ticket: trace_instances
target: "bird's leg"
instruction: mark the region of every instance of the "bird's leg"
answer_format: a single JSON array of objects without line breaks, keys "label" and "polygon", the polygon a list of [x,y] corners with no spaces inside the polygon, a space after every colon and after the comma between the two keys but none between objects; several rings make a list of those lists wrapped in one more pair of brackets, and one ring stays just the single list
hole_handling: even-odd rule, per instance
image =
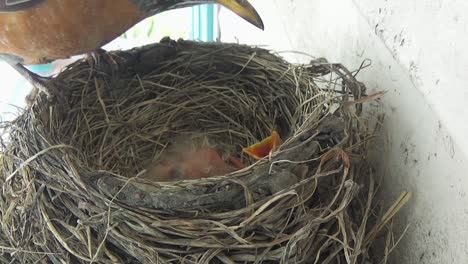
[{"label": "bird's leg", "polygon": [[28,95],[26,98],[27,104],[30,105],[33,103],[40,91],[46,94],[49,99],[52,95],[46,81],[48,78],[37,75],[37,74],[30,71],[20,63],[9,63],[16,71],[32,85],[32,91]]}]

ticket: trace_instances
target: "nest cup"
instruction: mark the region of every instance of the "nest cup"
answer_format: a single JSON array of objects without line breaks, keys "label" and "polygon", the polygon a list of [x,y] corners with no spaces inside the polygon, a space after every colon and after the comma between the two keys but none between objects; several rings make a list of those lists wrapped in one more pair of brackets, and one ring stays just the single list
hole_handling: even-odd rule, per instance
[{"label": "nest cup", "polygon": [[[0,256],[3,262],[40,263],[354,263],[376,263],[392,245],[377,248],[374,243],[380,231],[390,222],[395,210],[381,218],[374,199],[377,187],[372,176],[372,170],[365,157],[373,132],[367,129],[360,115],[365,89],[345,67],[318,59],[306,65],[293,65],[264,49],[234,44],[202,43],[164,39],[161,43],[126,51],[120,51],[75,62],[47,83],[54,96],[39,95],[34,103],[12,122],[3,125],[9,133],[1,154],[2,192],[0,203],[2,218],[0,245],[5,254]],[[139,177],[147,165],[162,158],[165,152],[179,138],[194,139],[206,137],[223,149],[238,154],[248,167],[226,175],[188,181],[156,182]],[[243,148],[269,135],[274,130],[278,131],[285,142],[267,157],[257,162],[241,152]]]}]

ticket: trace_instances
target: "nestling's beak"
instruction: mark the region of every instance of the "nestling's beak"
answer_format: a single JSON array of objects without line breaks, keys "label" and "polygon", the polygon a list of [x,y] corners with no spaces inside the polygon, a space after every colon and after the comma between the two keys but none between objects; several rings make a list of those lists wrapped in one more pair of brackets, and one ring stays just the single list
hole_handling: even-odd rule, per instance
[{"label": "nestling's beak", "polygon": [[243,149],[243,153],[244,152],[256,159],[261,159],[269,155],[269,153],[273,150],[274,150],[283,143],[279,135],[276,131],[273,131],[271,135],[263,140]]},{"label": "nestling's beak", "polygon": [[262,19],[252,5],[246,0],[217,0],[217,2],[230,10],[255,26],[263,30],[264,29],[264,25]]}]

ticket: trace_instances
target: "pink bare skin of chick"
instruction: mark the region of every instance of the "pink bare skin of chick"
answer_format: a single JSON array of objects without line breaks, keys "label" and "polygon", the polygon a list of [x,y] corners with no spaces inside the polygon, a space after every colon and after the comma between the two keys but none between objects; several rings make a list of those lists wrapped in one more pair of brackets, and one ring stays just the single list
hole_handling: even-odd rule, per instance
[{"label": "pink bare skin of chick", "polygon": [[192,180],[215,176],[221,176],[235,171],[245,166],[232,156],[228,158],[234,165],[235,167],[230,166],[223,160],[215,149],[206,146],[193,149],[180,149],[174,153],[169,154],[160,162],[151,166],[142,177],[143,178],[159,182],[164,182],[184,180]]}]

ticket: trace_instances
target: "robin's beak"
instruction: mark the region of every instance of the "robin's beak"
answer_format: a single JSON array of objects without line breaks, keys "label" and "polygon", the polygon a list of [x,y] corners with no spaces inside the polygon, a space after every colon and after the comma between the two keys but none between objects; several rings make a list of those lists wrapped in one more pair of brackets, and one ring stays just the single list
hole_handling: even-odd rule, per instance
[{"label": "robin's beak", "polygon": [[218,3],[224,6],[230,10],[255,26],[263,30],[264,29],[264,25],[262,19],[252,5],[246,0],[217,0],[217,4]]}]

